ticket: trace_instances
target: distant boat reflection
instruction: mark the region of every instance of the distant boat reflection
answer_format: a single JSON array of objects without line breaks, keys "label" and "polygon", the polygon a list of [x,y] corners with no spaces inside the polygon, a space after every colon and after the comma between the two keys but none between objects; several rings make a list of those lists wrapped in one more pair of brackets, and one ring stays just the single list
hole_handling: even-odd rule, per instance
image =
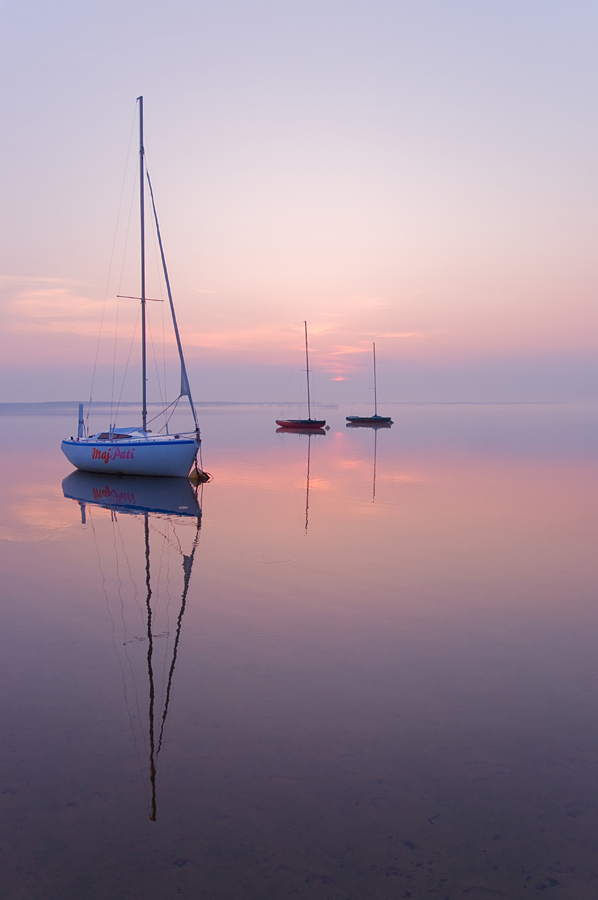
[{"label": "distant boat reflection", "polygon": [[346,427],[350,429],[361,428],[368,428],[375,431],[374,438],[373,472],[372,502],[375,502],[376,486],[377,445],[377,434],[378,430],[391,428],[392,424],[391,422],[370,423],[361,423],[353,422],[347,424]]},{"label": "distant boat reflection", "polygon": [[[113,644],[119,660],[126,704],[142,775],[147,778],[138,750],[136,728],[141,729],[141,737],[149,763],[149,818],[155,822],[157,817],[157,798],[156,794],[157,760],[162,747],[191,575],[201,527],[201,510],[196,491],[186,478],[127,476],[105,476],[77,471],[65,478],[62,484],[64,496],[80,503],[82,524],[90,524],[95,544],[105,600],[112,624]],[[148,681],[148,727],[146,735],[139,713],[137,678],[142,661],[136,649],[147,641],[147,653],[144,665]],[[169,652],[169,606],[173,580],[177,580],[176,569],[171,572],[171,556],[178,557],[182,565],[178,577],[180,600],[172,648]],[[95,506],[110,511],[110,530],[106,541],[105,519],[94,521]],[[161,716],[156,695],[155,667],[162,673]],[[156,639],[164,639],[165,649],[162,659],[155,659]],[[157,558],[157,575],[152,576],[150,565],[150,545]],[[144,583],[145,603],[140,605],[137,594],[139,581]],[[131,627],[138,629],[141,615],[142,634],[129,637]],[[126,514],[128,527],[121,530],[119,517]],[[116,641],[116,630],[122,626],[122,640]],[[114,572],[108,572],[109,557],[114,561]],[[130,705],[134,696],[136,709],[134,713]],[[118,608],[115,616],[111,607],[115,602]],[[166,628],[160,632],[159,619]],[[142,545],[143,553],[134,554]],[[188,553],[182,548],[187,543]]]},{"label": "distant boat reflection", "polygon": [[326,435],[327,431],[323,428],[303,429],[283,427],[276,428],[276,433],[311,436],[316,435]]},{"label": "distant boat reflection", "polygon": [[281,427],[277,429],[275,433],[307,435],[308,439],[307,460],[306,485],[305,520],[305,533],[307,536],[309,516],[309,498],[310,476],[311,439],[313,435],[326,435],[326,432],[323,428],[319,429],[306,429],[304,430]]}]

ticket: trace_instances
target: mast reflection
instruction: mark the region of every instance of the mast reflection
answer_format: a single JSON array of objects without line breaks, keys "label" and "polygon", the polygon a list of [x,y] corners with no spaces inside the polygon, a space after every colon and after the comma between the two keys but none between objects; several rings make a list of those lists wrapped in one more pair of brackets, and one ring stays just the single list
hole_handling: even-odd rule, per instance
[{"label": "mast reflection", "polygon": [[[146,666],[148,683],[148,744],[146,748],[149,758],[149,819],[155,822],[157,817],[157,760],[162,748],[191,576],[201,528],[201,509],[197,492],[186,478],[128,476],[118,477],[75,471],[65,478],[62,484],[64,496],[77,502],[80,506],[82,525],[91,524],[104,592],[114,630],[116,626],[110,608],[110,600],[107,588],[109,580],[102,558],[105,547],[103,536],[95,526],[93,511],[96,506],[109,511],[111,525],[118,528],[118,515],[127,515],[134,544],[139,533],[134,520],[142,522],[144,563],[143,570],[145,603],[142,608],[137,600],[137,588],[133,574],[134,564],[129,557],[120,529],[112,534],[112,552],[115,558],[116,590],[121,607],[121,618],[124,630],[122,645],[132,679],[135,697],[138,693],[133,663],[126,645],[147,640]],[[162,671],[168,670],[161,712],[157,705],[155,668],[156,639],[169,637],[169,632],[156,632],[161,590],[170,600],[170,555],[172,551],[182,559],[182,584],[172,652],[168,661],[168,650],[164,656]],[[125,560],[132,586],[134,605],[144,612],[144,636],[128,639],[122,579],[119,568],[119,549]],[[151,555],[152,533],[161,544],[158,560],[157,587],[152,584]],[[129,709],[125,671],[119,654],[126,704],[132,728],[135,746],[134,716]],[[183,547],[182,525],[189,526],[191,530],[189,551],[185,554]],[[164,581],[164,569],[167,573],[165,587],[160,583]]]},{"label": "mast reflection", "polygon": [[393,423],[389,422],[374,423],[355,423],[351,422],[346,425],[347,429],[368,428],[374,431],[373,473],[372,502],[375,502],[376,484],[377,447],[377,433],[379,429],[390,429]]},{"label": "mast reflection", "polygon": [[312,435],[326,435],[326,431],[322,428],[314,429],[302,429],[279,427],[275,433],[299,435],[306,435],[308,438],[307,461],[306,484],[305,519],[305,533],[307,536],[309,517],[309,499],[310,477],[311,441]]}]

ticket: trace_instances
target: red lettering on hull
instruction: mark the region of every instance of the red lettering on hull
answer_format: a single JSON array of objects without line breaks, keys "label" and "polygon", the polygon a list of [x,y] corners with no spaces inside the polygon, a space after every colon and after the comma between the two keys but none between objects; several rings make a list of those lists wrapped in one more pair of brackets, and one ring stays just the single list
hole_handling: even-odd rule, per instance
[{"label": "red lettering on hull", "polygon": [[110,461],[117,459],[135,459],[135,453],[134,449],[127,449],[118,447],[114,447],[103,450],[96,447],[92,448],[92,460],[101,460],[106,464]]},{"label": "red lettering on hull", "polygon": [[131,492],[117,492],[108,486],[101,488],[93,487],[93,497],[95,501],[109,500],[114,503],[135,503],[135,495]]}]

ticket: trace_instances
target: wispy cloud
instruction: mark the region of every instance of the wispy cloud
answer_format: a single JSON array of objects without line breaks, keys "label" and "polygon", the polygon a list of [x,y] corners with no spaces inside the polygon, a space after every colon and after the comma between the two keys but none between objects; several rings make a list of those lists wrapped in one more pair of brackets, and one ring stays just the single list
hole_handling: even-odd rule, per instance
[{"label": "wispy cloud", "polygon": [[400,338],[421,337],[425,335],[425,332],[421,331],[415,331],[411,332],[389,332],[385,333],[371,332],[367,334],[374,338]]},{"label": "wispy cloud", "polygon": [[26,276],[4,275],[0,277],[0,285],[11,284],[19,285],[28,284],[50,284],[54,283],[63,285],[73,283],[72,281],[68,279],[48,276]]},{"label": "wispy cloud", "polygon": [[7,310],[12,313],[15,317],[23,319],[67,320],[74,317],[81,318],[97,317],[101,310],[101,306],[98,302],[72,292],[63,288],[47,288],[23,293],[7,302]]},{"label": "wispy cloud", "polygon": [[343,347],[338,347],[334,350],[328,353],[329,356],[341,356],[346,355],[366,353],[371,352],[371,347],[341,346]]}]

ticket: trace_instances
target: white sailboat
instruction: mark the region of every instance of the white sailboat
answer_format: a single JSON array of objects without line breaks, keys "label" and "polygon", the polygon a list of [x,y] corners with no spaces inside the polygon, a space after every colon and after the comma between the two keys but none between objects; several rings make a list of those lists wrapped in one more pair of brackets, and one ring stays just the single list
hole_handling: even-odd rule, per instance
[{"label": "white sailboat", "polygon": [[[79,420],[77,437],[63,440],[61,447],[68,460],[79,470],[106,474],[186,477],[197,458],[200,442],[200,432],[191,393],[173,301],[151,183],[146,169],[143,135],[143,97],[139,97],[139,144],[141,267],[141,286],[139,299],[141,303],[141,340],[142,420],[140,425],[128,428],[117,428],[110,424],[108,430],[87,435],[81,404],[79,408]],[[145,231],[145,180],[147,176],[153,213],[175,336],[180,360],[180,395],[174,403],[186,396],[190,405],[195,428],[187,433],[153,433],[147,429],[147,381],[146,314]],[[207,480],[200,471],[200,480]]]}]

